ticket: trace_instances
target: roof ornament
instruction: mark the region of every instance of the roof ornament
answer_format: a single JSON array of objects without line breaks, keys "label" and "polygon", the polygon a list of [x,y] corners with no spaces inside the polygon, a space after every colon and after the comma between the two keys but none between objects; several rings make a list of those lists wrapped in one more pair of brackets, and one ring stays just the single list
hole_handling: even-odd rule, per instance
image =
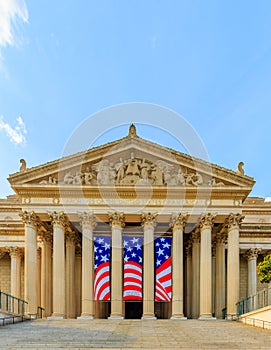
[{"label": "roof ornament", "polygon": [[132,138],[137,137],[136,128],[134,124],[131,124],[129,128],[129,132],[128,137]]},{"label": "roof ornament", "polygon": [[244,168],[243,170],[244,163],[243,162],[239,162],[236,172],[240,175],[244,175],[245,173],[244,172]]},{"label": "roof ornament", "polygon": [[20,172],[22,172],[26,170],[26,161],[24,159],[20,159],[21,166],[20,167]]}]

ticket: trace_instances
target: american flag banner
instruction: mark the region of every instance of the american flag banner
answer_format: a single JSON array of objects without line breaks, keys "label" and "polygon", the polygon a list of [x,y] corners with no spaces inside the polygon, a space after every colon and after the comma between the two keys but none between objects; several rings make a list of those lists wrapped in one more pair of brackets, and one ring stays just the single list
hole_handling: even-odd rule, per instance
[{"label": "american flag banner", "polygon": [[123,239],[123,244],[124,252],[123,250],[124,258],[124,281],[123,296],[123,300],[142,300],[142,237],[138,237],[124,236]]},{"label": "american flag banner", "polygon": [[172,297],[172,273],[171,260],[172,262],[171,252],[172,238],[170,237],[155,238],[155,255],[156,273],[155,296],[155,301],[170,301]]},{"label": "american flag banner", "polygon": [[110,248],[110,237],[102,236],[94,236],[94,300],[110,300],[110,261],[111,257]]}]

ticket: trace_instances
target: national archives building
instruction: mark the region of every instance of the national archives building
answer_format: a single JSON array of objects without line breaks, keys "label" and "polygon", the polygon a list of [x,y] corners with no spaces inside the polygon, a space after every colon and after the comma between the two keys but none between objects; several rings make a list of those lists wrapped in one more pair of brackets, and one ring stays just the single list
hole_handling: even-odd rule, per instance
[{"label": "national archives building", "polygon": [[260,198],[248,197],[255,181],[244,173],[242,161],[235,172],[140,138],[137,134],[135,126],[131,125],[127,136],[113,142],[31,168],[21,159],[21,169],[7,178],[15,194],[0,200],[0,290],[27,301],[27,312],[32,315],[36,314],[38,306],[44,307],[44,316],[50,319],[69,318],[99,318],[178,319],[195,318],[204,319],[221,318],[224,312],[229,320],[236,316],[236,301],[254,294],[263,287],[258,282],[256,266],[271,250],[271,204]]}]

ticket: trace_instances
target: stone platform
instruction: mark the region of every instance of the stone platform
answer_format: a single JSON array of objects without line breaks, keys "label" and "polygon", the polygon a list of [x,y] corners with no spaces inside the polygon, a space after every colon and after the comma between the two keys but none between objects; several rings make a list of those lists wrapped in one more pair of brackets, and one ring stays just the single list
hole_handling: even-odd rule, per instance
[{"label": "stone platform", "polygon": [[0,349],[17,349],[21,348],[34,349],[57,349],[61,348],[70,349],[96,349],[100,348],[115,349],[199,349],[237,349],[241,350],[262,349],[270,350],[271,338],[271,331],[256,328],[235,322],[218,320],[212,321],[186,320],[188,321],[164,320],[146,321],[140,320],[38,320],[1,327],[0,332]]}]

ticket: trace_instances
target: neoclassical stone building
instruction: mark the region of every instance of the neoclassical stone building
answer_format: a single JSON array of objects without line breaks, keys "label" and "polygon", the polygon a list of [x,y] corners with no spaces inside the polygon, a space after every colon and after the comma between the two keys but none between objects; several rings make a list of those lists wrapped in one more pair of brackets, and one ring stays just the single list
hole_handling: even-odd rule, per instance
[{"label": "neoclassical stone building", "polygon": [[239,299],[256,293],[262,286],[257,282],[256,263],[271,250],[271,204],[260,198],[248,198],[255,180],[244,174],[241,162],[235,172],[159,145],[141,138],[137,134],[135,127],[131,125],[127,136],[119,140],[28,169],[23,159],[20,171],[11,175],[8,179],[15,194],[0,200],[0,290],[28,301],[28,313],[35,314],[39,305],[45,309],[45,316],[51,318],[141,318],[146,319],[161,318],[176,319],[195,318],[206,319],[222,317],[222,309],[226,308],[227,318],[236,316],[236,303]]}]

